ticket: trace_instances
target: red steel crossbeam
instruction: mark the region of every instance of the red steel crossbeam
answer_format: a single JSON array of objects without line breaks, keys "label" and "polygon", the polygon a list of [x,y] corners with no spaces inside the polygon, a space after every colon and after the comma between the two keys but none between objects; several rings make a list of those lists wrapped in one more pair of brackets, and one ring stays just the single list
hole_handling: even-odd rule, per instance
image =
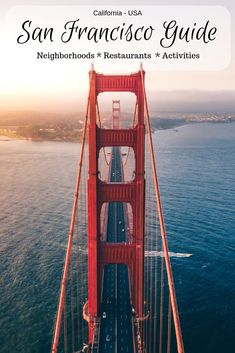
[{"label": "red steel crossbeam", "polygon": [[135,260],[134,256],[135,244],[123,243],[125,244],[119,243],[108,243],[102,242],[100,248],[100,263],[104,265],[107,264],[129,264],[134,262]]},{"label": "red steel crossbeam", "polygon": [[131,129],[101,129],[97,128],[97,140],[98,148],[100,148],[106,146],[122,146],[133,147],[136,152],[137,134],[137,128]]}]

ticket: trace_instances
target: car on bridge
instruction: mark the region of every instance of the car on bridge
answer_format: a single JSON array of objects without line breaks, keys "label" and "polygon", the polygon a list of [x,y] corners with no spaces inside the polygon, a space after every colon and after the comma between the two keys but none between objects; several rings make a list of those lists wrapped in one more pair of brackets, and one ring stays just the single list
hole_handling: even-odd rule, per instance
[{"label": "car on bridge", "polygon": [[110,342],[111,341],[111,337],[108,333],[106,336],[106,342]]},{"label": "car on bridge", "polygon": [[106,312],[103,312],[102,317],[104,320],[107,316]]}]

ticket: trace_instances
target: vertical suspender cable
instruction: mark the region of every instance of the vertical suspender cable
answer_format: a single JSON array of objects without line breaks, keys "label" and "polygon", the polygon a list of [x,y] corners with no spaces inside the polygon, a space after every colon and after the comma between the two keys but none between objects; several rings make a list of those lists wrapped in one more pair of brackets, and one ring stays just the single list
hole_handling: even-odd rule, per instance
[{"label": "vertical suspender cable", "polygon": [[[136,100],[134,113],[132,121],[132,127],[133,129],[135,125],[136,115],[137,111],[138,101]],[[131,148],[129,146],[126,158],[124,162],[123,161],[123,165],[124,167],[127,163],[129,157],[130,151]]]},{"label": "vertical suspender cable", "polygon": [[79,268],[80,270],[79,261],[79,242],[78,223],[78,212],[77,210],[76,220],[77,218],[76,240],[75,238],[76,244],[76,296],[77,314],[77,341],[78,351],[80,347],[80,313],[79,288]]},{"label": "vertical suspender cable", "polygon": [[[152,353],[152,325],[153,311],[152,300],[153,280],[153,252],[152,254],[153,246],[153,234],[152,230],[154,227],[154,201],[152,195],[151,188],[149,186],[149,205],[150,221],[149,219],[150,226],[150,230],[148,235],[149,237],[149,249],[148,247],[149,255],[149,276],[150,276],[148,289],[149,287],[149,310],[148,331],[148,335],[149,339],[148,346],[148,353]],[[148,160],[148,168],[150,165],[150,154],[151,153],[147,152]]]},{"label": "vertical suspender cable", "polygon": [[71,313],[71,320],[72,338],[72,353],[75,351],[75,338],[74,321],[74,297],[73,274],[72,257],[71,255],[70,266],[70,288],[71,292],[70,295]]},{"label": "vertical suspender cable", "polygon": [[77,176],[74,196],[72,213],[69,231],[68,241],[65,259],[64,269],[63,272],[59,302],[57,313],[55,328],[52,346],[52,353],[56,353],[58,349],[60,330],[61,325],[62,315],[65,299],[67,279],[70,260],[72,246],[75,221],[78,201],[79,190],[81,175],[83,158],[85,145],[87,125],[88,120],[89,104],[89,97],[88,99],[86,111],[86,114],[84,122],[82,138],[82,143]]},{"label": "vertical suspender cable", "polygon": [[[152,331],[153,311],[153,297],[152,293],[154,288],[153,287],[153,234],[150,230],[149,234],[150,236],[150,294],[149,313],[150,311],[149,318],[149,353],[152,353],[152,348],[153,350],[152,343]],[[153,199],[151,199],[151,225],[150,229],[152,229],[154,224],[153,219],[154,221],[154,206]]]},{"label": "vertical suspender cable", "polygon": [[[81,255],[80,264],[80,275],[81,281],[80,285],[81,291],[81,298],[86,298],[85,292],[86,294],[86,288],[85,281],[86,277],[85,270],[86,266],[85,262],[82,258],[82,256]],[[82,191],[81,193],[81,198],[80,196],[81,206],[81,211],[79,215],[80,219],[80,221],[81,225],[83,221],[85,217],[84,218],[85,208],[85,203],[86,201],[84,195],[85,195]],[[86,340],[85,329],[86,325],[85,321],[82,317],[81,333],[82,341],[82,348]],[[82,176],[82,186],[84,186],[86,185],[85,174],[85,169],[83,165]]]},{"label": "vertical suspender cable", "polygon": [[66,306],[66,302],[64,302],[64,306],[63,310],[64,314],[64,353],[68,353],[68,347],[67,332],[67,319]]},{"label": "vertical suspender cable", "polygon": [[161,205],[160,194],[158,183],[156,168],[156,164],[153,147],[152,137],[150,124],[150,120],[148,108],[147,99],[144,82],[143,70],[141,69],[142,86],[144,97],[144,102],[146,114],[146,118],[150,149],[153,173],[155,190],[157,201],[159,220],[160,226],[162,239],[162,243],[164,254],[167,275],[170,294],[171,301],[172,311],[174,322],[176,337],[178,353],[184,353],[184,348],[182,335],[177,304],[171,265],[169,257],[167,240],[162,209]]},{"label": "vertical suspender cable", "polygon": [[160,302],[159,325],[159,353],[162,353],[162,349],[163,333],[163,313],[164,295],[164,257],[162,257],[161,262],[161,279],[160,296]]},{"label": "vertical suspender cable", "polygon": [[[144,290],[144,307],[146,311],[147,315],[147,317],[146,319],[142,321],[142,334],[143,346],[147,353],[147,330],[148,312],[148,256],[146,260],[147,264],[146,265],[147,272],[146,270],[146,284]],[[148,247],[148,239],[146,235],[146,240],[145,245],[146,243],[146,250]]]},{"label": "vertical suspender cable", "polygon": [[157,316],[158,312],[157,313],[157,308],[158,294],[157,296],[158,289],[157,285],[158,273],[158,216],[156,219],[156,244],[155,248],[156,254],[155,262],[156,260],[155,272],[154,291],[154,329],[153,327],[154,335],[153,348],[153,352],[156,353],[157,347],[157,320],[158,320]]},{"label": "vertical suspender cable", "polygon": [[[141,339],[141,352],[145,353],[149,353],[147,351],[147,333],[146,335],[147,329],[148,314],[147,301],[148,285],[147,281],[148,277],[148,256],[146,260],[144,257],[144,275],[143,288],[144,308],[144,318],[142,321],[138,321],[139,328],[139,332]],[[148,254],[147,251],[148,247],[147,238],[146,233],[147,235],[149,230],[148,228],[149,226],[147,222],[145,222],[145,227],[146,227],[145,231],[144,244],[144,248],[146,252],[146,256]],[[147,189],[145,196],[147,200],[149,197],[149,189]],[[126,164],[127,162],[127,156],[126,159],[124,163]],[[137,107],[137,100],[136,103],[135,110]],[[135,115],[134,113],[133,122],[134,120]],[[146,159],[144,163],[147,163]],[[129,149],[128,152],[129,154]]]},{"label": "vertical suspender cable", "polygon": [[171,347],[171,305],[170,296],[169,294],[168,310],[168,326],[167,341],[167,353],[170,353]]},{"label": "vertical suspender cable", "polygon": [[[102,124],[101,126],[101,121],[99,108],[98,101],[96,102],[97,112],[99,124],[99,128],[101,128]],[[105,151],[105,147],[102,148],[106,164],[108,165],[111,163],[109,162],[108,161],[107,156]]]},{"label": "vertical suspender cable", "polygon": [[[148,294],[149,290],[148,281],[149,271],[150,273],[148,266],[149,253],[148,242],[148,235],[150,232],[151,227],[150,222],[145,222],[146,229],[144,241],[145,241],[144,247],[147,255],[145,259],[144,260],[144,312],[146,315],[146,317],[143,322],[144,331],[143,334],[143,340],[146,352],[147,353],[148,353],[148,341],[147,343],[148,334],[147,336],[148,331],[147,326],[148,328],[148,322],[149,318],[148,313]],[[146,188],[146,194],[145,196],[148,201],[146,202],[150,201],[150,188]],[[147,158],[146,157],[145,162],[148,166]],[[151,221],[151,214],[149,218]],[[150,206],[149,209],[150,211]]]},{"label": "vertical suspender cable", "polygon": [[[143,338],[143,342],[146,352],[147,353],[148,351],[148,325],[149,315],[148,302],[149,284],[149,278],[148,280],[149,272],[149,259],[147,255],[146,274],[146,285],[144,290],[145,300],[144,305],[147,315],[146,320],[145,318],[142,322],[143,330],[142,336]],[[148,249],[148,237],[146,237],[146,249]]]},{"label": "vertical suspender cable", "polygon": [[[147,279],[147,295],[146,299],[148,312],[148,318],[146,321],[146,351],[147,353],[150,352],[150,337],[149,337],[151,321],[150,302],[151,288],[150,290],[151,272],[151,238],[150,231],[149,231],[146,237],[147,241],[147,245],[146,247],[148,256],[147,257],[147,275],[146,273]],[[153,210],[152,207],[150,192],[150,188],[149,190],[150,212],[150,230],[151,230],[153,214],[152,213]]]},{"label": "vertical suspender cable", "polygon": [[[86,170],[87,164],[84,164],[83,169],[82,180],[83,180],[82,184],[84,187],[84,191],[82,195],[82,203],[83,207],[82,209],[83,211],[80,216],[81,218],[81,224],[83,221],[83,226],[87,227],[87,219],[88,215],[87,208],[87,169]],[[82,285],[83,297],[87,302],[88,296],[88,291],[87,287],[88,283],[88,275],[87,271],[88,269],[87,256],[84,256],[84,260],[82,261],[83,267],[83,272],[82,270],[83,276]],[[84,338],[83,340],[85,344],[88,340],[88,326],[85,320],[82,320],[83,326]],[[87,238],[86,236],[84,237],[85,241],[85,248],[88,249],[87,242]],[[84,158],[86,158],[83,160],[87,160],[86,156],[87,154],[87,150],[85,150]]]}]

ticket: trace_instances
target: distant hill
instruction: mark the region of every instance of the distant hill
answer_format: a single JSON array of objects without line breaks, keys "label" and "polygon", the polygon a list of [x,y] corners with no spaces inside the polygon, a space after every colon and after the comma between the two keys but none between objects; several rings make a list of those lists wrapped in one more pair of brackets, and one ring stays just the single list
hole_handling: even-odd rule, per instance
[{"label": "distant hill", "polygon": [[[35,124],[49,124],[53,123],[54,124],[62,122],[73,123],[79,124],[79,120],[82,119],[83,113],[75,112],[66,114],[41,112],[33,111],[4,111],[0,110],[0,126],[19,126]],[[82,120],[81,122],[82,125]]]},{"label": "distant hill", "polygon": [[[84,120],[84,113],[80,112],[68,113],[49,113],[33,111],[0,111],[0,135],[4,135],[9,137],[18,138],[40,140],[67,141],[79,141],[81,137]],[[190,123],[209,122],[217,123],[224,122],[230,122],[235,121],[235,113],[183,113],[179,112],[175,113],[163,113],[151,112],[151,122],[152,130],[173,128]],[[121,122],[122,126],[126,128],[131,127],[133,118],[133,114],[127,113],[123,113]],[[103,112],[101,116],[102,127],[107,128],[111,127],[111,112]]]}]

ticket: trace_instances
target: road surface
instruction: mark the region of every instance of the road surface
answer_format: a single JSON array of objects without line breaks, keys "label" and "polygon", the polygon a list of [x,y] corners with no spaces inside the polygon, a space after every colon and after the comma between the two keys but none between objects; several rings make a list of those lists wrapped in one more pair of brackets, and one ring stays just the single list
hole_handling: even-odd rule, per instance
[{"label": "road surface", "polygon": [[[104,272],[104,280],[102,301],[101,310],[101,323],[100,336],[99,353],[133,353],[132,328],[131,320],[132,316],[132,309],[130,303],[129,283],[128,276],[128,270],[126,265],[118,265],[113,264],[109,265],[106,265]],[[123,203],[113,203],[109,203],[108,213],[107,234],[106,242],[122,242],[126,241],[126,228]],[[121,157],[119,147],[113,147],[112,154],[110,182],[120,182],[123,180],[121,164]]]}]

